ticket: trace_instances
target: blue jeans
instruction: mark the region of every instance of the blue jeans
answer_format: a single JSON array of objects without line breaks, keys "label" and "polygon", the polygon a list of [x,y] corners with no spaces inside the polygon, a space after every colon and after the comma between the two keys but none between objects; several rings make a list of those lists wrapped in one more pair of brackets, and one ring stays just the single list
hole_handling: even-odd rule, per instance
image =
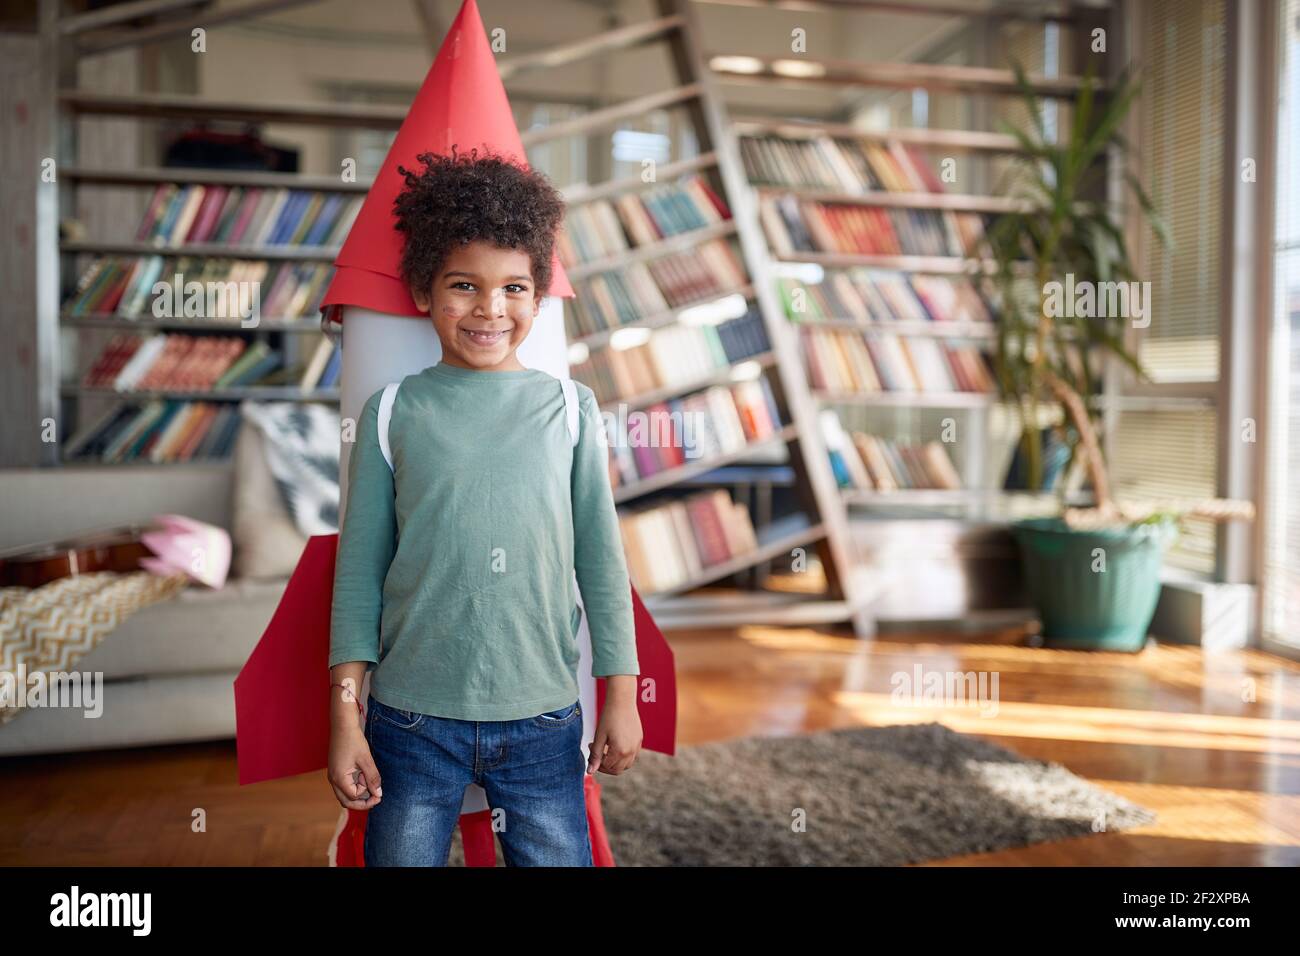
[{"label": "blue jeans", "polygon": [[365,866],[445,866],[467,786],[472,782],[484,788],[506,866],[593,866],[583,786],[586,766],[582,750],[583,721],[578,701],[557,711],[510,721],[462,721],[393,708],[370,696],[364,731],[381,780],[382,798],[368,813],[364,845]]}]

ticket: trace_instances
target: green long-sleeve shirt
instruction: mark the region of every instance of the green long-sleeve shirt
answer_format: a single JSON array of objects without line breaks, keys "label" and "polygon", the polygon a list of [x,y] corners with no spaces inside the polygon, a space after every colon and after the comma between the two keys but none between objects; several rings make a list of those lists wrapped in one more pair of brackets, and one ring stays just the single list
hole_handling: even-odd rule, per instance
[{"label": "green long-sleeve shirt", "polygon": [[592,390],[579,382],[580,438],[571,448],[561,383],[542,370],[480,371],[440,363],[403,379],[391,411],[389,433],[392,472],[382,456],[377,434],[379,391],[366,402],[357,424],[335,574],[329,663],[368,661],[371,694],[388,706],[460,720],[513,720],[560,708],[578,699],[579,611],[574,590],[575,570],[591,633],[593,677],[638,673],[630,585],[608,473],[604,426]]}]

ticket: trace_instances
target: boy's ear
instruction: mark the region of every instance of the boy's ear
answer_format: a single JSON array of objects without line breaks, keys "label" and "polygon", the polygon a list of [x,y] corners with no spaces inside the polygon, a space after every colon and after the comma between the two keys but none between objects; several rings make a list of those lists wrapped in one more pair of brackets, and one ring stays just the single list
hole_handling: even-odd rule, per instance
[{"label": "boy's ear", "polygon": [[431,304],[431,298],[428,291],[417,288],[411,288],[411,294],[412,298],[418,308],[423,312],[428,312]]}]

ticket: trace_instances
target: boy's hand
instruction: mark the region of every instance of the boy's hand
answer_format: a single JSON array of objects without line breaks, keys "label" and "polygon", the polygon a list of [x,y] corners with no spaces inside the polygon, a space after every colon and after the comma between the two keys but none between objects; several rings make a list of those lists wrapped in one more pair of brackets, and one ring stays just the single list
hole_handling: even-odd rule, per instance
[{"label": "boy's hand", "polygon": [[607,678],[605,702],[600,715],[590,750],[587,773],[593,773],[597,770],[616,775],[620,774],[631,767],[641,747],[643,734],[636,701],[637,675],[614,675]]},{"label": "boy's hand", "polygon": [[350,726],[335,723],[332,729],[327,777],[341,805],[347,809],[368,810],[380,802],[382,793],[380,777],[374,763],[367,740],[357,722],[353,720]]}]

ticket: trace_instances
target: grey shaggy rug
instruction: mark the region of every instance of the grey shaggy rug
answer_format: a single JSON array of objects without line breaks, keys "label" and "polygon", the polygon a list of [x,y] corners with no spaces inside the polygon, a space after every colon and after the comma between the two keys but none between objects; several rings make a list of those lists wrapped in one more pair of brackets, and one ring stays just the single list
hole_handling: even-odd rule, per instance
[{"label": "grey shaggy rug", "polygon": [[[952,731],[937,722],[876,728],[848,728],[795,737],[743,739],[684,748],[674,757],[643,751],[628,775],[600,775],[606,831],[618,866],[894,866],[1088,835],[1100,829],[1123,830],[1153,822],[1156,814],[1086,782],[1059,765],[1026,759],[1004,748]],[[464,865],[458,836],[448,865]]]}]

